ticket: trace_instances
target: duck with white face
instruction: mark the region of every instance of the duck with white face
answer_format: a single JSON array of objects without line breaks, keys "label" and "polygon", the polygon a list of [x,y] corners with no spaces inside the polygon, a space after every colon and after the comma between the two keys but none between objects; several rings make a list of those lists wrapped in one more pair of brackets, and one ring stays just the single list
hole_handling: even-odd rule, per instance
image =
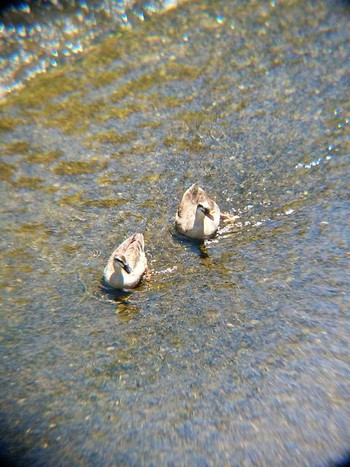
[{"label": "duck with white face", "polygon": [[[202,204],[198,204],[197,207],[197,212],[198,210],[203,213],[203,215],[208,217],[210,220],[214,221],[214,217],[211,212],[210,209],[211,208],[206,207]],[[200,214],[198,213],[197,213],[198,215]]]},{"label": "duck with white face", "polygon": [[193,184],[184,194],[177,211],[175,221],[175,226],[180,233],[190,238],[202,240],[210,238],[214,236],[218,229],[220,221],[220,210],[216,202],[209,197],[205,191],[196,184]]},{"label": "duck with white face", "polygon": [[126,257],[123,255],[119,256],[115,256],[114,259],[114,267],[115,269],[119,267],[121,269],[122,269],[128,274],[132,273],[132,269],[131,268],[127,263]]},{"label": "duck with white face", "polygon": [[109,286],[118,289],[130,289],[136,287],[140,282],[143,276],[148,269],[147,259],[144,250],[144,238],[141,233],[137,233],[127,239],[112,253],[104,270],[103,279]]}]

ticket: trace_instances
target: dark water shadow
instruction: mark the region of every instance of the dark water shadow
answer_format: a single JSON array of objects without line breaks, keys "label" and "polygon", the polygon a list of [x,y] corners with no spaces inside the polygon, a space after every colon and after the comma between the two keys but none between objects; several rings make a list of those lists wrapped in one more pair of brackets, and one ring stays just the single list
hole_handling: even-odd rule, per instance
[{"label": "dark water shadow", "polygon": [[336,462],[331,462],[329,465],[332,467],[345,467],[350,466],[350,451],[348,451],[343,457],[338,460],[334,461]]},{"label": "dark water shadow", "polygon": [[174,229],[170,229],[171,234],[175,242],[176,243],[185,247],[193,253],[197,254],[201,259],[206,259],[210,257],[210,256],[205,244],[205,241],[203,240],[192,239],[185,236],[178,232]]},{"label": "dark water shadow", "polygon": [[6,435],[1,436],[0,447],[0,465],[6,467],[18,467],[34,465],[33,459],[30,457],[31,446],[27,444],[22,440],[15,439],[15,435],[11,429],[7,424],[2,421],[0,428],[1,432],[3,429]]},{"label": "dark water shadow", "polygon": [[100,278],[98,285],[96,282],[94,285],[88,286],[83,279],[79,273],[78,275],[78,281],[85,295],[96,301],[106,304],[110,304],[115,306],[115,312],[119,313],[128,310],[129,315],[132,309],[134,312],[138,312],[140,308],[136,305],[135,300],[132,300],[133,295],[135,298],[135,290],[121,290],[110,287],[105,281],[103,277]]},{"label": "dark water shadow", "polygon": [[135,297],[135,292],[130,290],[122,290],[114,289],[106,285],[102,279],[99,289],[100,293],[100,300],[105,302],[110,303],[114,306],[114,312],[119,315],[122,320],[128,322],[135,318],[141,312],[141,308],[138,303],[131,298]]},{"label": "dark water shadow", "polygon": [[99,291],[103,297],[104,299],[105,297],[107,301],[110,301],[118,303],[123,303],[127,304],[131,302],[127,299],[131,297],[133,292],[130,290],[123,290],[115,289],[107,285],[103,279],[102,277],[101,282],[99,287]]}]

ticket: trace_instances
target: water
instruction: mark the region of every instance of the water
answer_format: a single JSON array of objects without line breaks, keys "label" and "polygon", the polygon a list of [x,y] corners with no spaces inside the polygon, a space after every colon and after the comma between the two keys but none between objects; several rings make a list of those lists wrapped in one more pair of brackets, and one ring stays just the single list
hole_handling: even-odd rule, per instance
[{"label": "water", "polygon": [[135,22],[141,22],[153,15],[163,13],[181,3],[181,0],[154,0],[146,2],[138,2],[134,0],[118,0],[111,2],[101,2],[93,0],[55,0],[43,1],[39,0],[34,2],[29,1],[15,2],[5,2],[6,7],[2,6],[0,13],[0,51],[1,55],[0,68],[1,77],[0,86],[0,98],[13,90],[22,88],[26,81],[53,68],[68,62],[76,55],[89,50],[95,41],[99,41],[105,36],[119,30],[131,29]]},{"label": "water", "polygon": [[[255,2],[243,3],[202,1],[188,4],[110,34],[77,57],[37,77],[5,96],[1,109],[2,249],[3,253],[1,325],[1,413],[2,449],[7,457],[26,465],[324,465],[340,460],[349,449],[349,389],[349,174],[349,6],[341,2]],[[240,216],[234,227],[224,227],[219,236],[203,246],[177,238],[172,230],[175,211],[182,194],[195,180],[216,199],[222,211]],[[100,289],[101,273],[113,248],[134,231],[144,231],[152,278],[129,294],[110,295]]]}]

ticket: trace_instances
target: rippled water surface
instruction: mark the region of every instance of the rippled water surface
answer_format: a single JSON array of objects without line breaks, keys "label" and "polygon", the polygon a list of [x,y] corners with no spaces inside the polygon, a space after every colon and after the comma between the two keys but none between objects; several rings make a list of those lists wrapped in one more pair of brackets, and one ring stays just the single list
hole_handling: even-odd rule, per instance
[{"label": "rippled water surface", "polygon": [[[6,95],[0,107],[0,160],[2,224],[1,389],[1,447],[4,455],[19,465],[328,465],[343,458],[350,446],[349,251],[349,164],[350,6],[344,1],[237,2],[200,0],[110,32],[102,42]],[[240,216],[234,225],[223,226],[218,237],[202,245],[173,236],[173,217],[182,194],[195,180],[215,198],[222,211]],[[109,294],[99,288],[102,271],[113,248],[134,231],[144,231],[152,277],[129,294]]]}]

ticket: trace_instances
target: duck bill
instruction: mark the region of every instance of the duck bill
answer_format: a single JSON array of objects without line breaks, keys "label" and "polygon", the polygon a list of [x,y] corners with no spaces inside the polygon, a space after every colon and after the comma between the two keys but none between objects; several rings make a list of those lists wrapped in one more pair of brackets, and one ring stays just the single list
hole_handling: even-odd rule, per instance
[{"label": "duck bill", "polygon": [[210,220],[214,221],[214,217],[213,216],[209,210],[207,210],[206,209],[205,214]]},{"label": "duck bill", "polygon": [[125,264],[123,268],[129,275],[132,271],[132,270],[129,265]]}]

